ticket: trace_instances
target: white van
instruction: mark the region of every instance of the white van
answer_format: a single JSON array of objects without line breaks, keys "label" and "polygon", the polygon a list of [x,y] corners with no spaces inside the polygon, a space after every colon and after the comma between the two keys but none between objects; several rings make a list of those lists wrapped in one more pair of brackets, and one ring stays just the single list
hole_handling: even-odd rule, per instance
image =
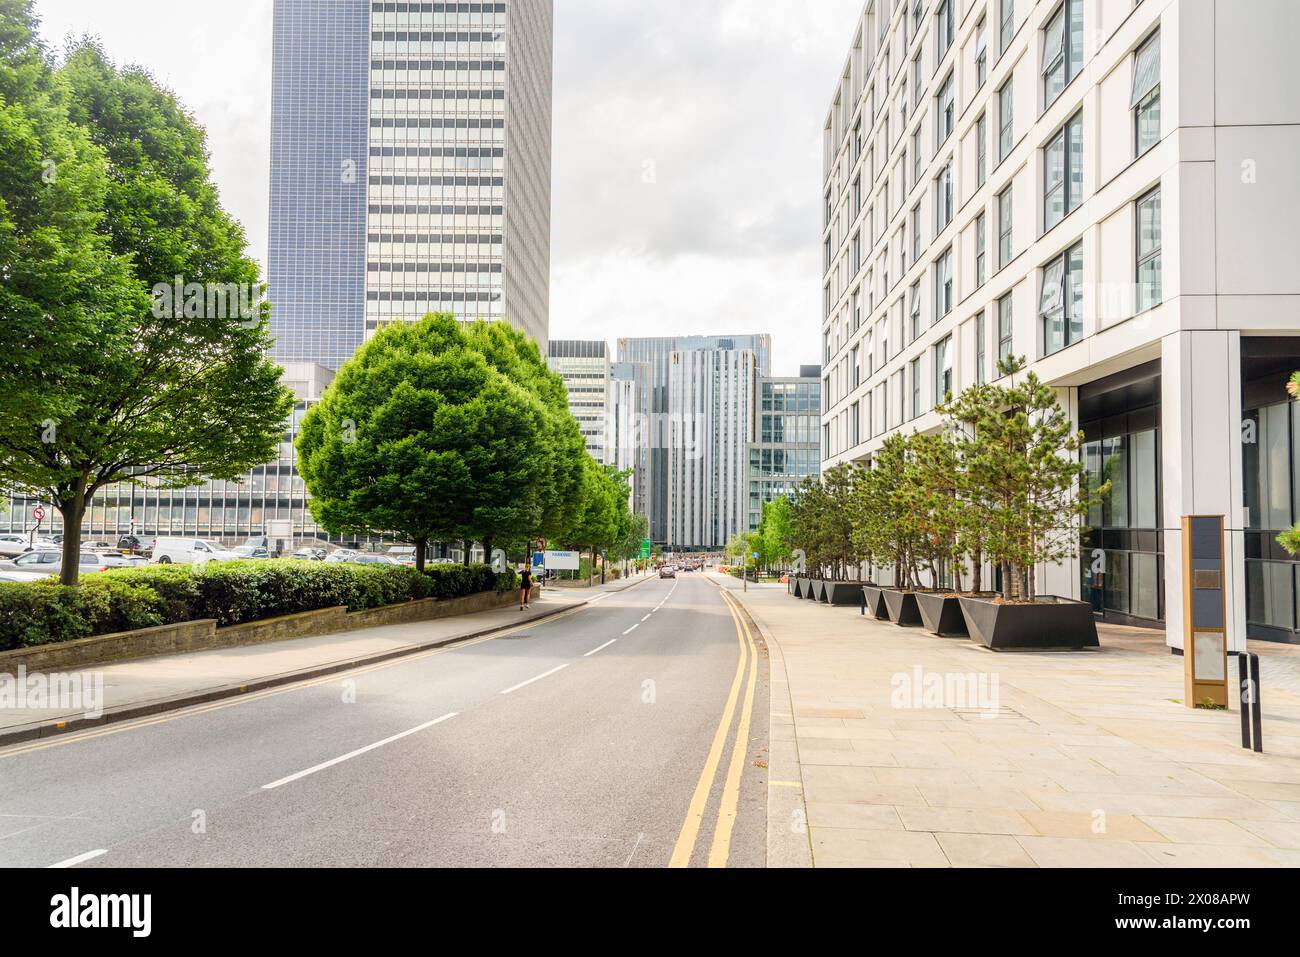
[{"label": "white van", "polygon": [[210,562],[228,562],[241,560],[242,556],[231,550],[225,548],[216,542],[186,538],[167,538],[159,537],[154,545],[151,562],[155,564],[169,565],[173,564],[202,566]]}]

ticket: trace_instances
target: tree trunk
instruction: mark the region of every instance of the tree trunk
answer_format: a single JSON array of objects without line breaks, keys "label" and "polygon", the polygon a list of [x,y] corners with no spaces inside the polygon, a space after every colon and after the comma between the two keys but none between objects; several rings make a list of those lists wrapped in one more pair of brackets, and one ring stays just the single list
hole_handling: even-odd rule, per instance
[{"label": "tree trunk", "polygon": [[982,590],[982,576],[983,568],[982,555],[981,551],[977,549],[972,553],[973,569],[973,590],[975,594],[979,594]]},{"label": "tree trunk", "polygon": [[416,553],[416,570],[421,573],[425,572],[426,568],[426,556],[428,544],[428,539],[415,539]]},{"label": "tree trunk", "polygon": [[464,566],[468,568],[472,566],[472,542],[463,539],[462,543],[464,556]]},{"label": "tree trunk", "polygon": [[70,497],[55,504],[63,519],[62,565],[60,575],[60,583],[65,586],[77,586],[79,579],[81,527],[86,507],[84,495],[75,493]]}]

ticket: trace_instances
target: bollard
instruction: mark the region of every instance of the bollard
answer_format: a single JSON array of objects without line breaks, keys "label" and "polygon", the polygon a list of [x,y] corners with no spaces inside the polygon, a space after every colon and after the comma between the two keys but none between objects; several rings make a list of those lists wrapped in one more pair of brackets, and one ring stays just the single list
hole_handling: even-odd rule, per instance
[{"label": "bollard", "polygon": [[1251,692],[1251,683],[1248,657],[1245,653],[1238,655],[1239,669],[1239,696],[1240,708],[1242,749],[1251,749],[1251,700],[1253,696]]},{"label": "bollard", "polygon": [[1260,660],[1257,654],[1241,653],[1239,657],[1239,669],[1242,739],[1242,749],[1252,750],[1256,753],[1263,753],[1262,738],[1262,704],[1260,690]]},{"label": "bollard", "polygon": [[1263,753],[1262,736],[1262,710],[1260,664],[1260,659],[1258,655],[1250,654],[1251,681],[1253,693],[1253,729],[1254,749],[1255,753]]}]

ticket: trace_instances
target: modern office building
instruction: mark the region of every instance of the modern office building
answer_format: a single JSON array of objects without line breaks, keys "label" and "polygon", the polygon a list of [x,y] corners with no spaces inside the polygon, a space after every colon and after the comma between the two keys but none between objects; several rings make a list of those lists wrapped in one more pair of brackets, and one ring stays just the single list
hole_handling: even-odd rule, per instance
[{"label": "modern office building", "polygon": [[[280,529],[289,533],[282,537],[298,542],[331,540],[317,526],[309,511],[304,483],[296,472],[295,444],[302,417],[333,380],[332,370],[310,363],[290,363],[285,366],[284,383],[293,389],[298,401],[287,424],[275,460],[252,470],[241,482],[209,480],[186,489],[162,489],[149,480],[142,487],[123,483],[108,486],[96,496],[86,514],[82,534],[89,539],[114,543],[129,532],[146,541],[165,534],[214,540],[233,544]],[[7,531],[26,532],[31,528],[30,514],[37,500],[14,495],[0,521]],[[45,503],[49,517],[42,528],[50,534],[63,532],[60,516]]]},{"label": "modern office building", "polygon": [[[715,364],[720,376],[726,366],[728,387],[740,387],[742,381],[735,375],[734,358],[724,358],[724,354],[751,354],[754,377],[770,375],[771,339],[766,335],[733,336],[699,336],[620,339],[618,346],[618,362],[627,367],[623,374],[636,383],[638,414],[641,424],[636,459],[638,490],[637,511],[648,516],[653,541],[669,547],[688,547],[673,539],[676,530],[693,527],[692,540],[710,529],[709,536],[717,535],[718,524],[700,519],[704,505],[684,500],[686,486],[676,487],[680,477],[693,475],[684,459],[691,438],[688,426],[698,429],[703,407],[722,400],[722,393],[696,376],[704,368],[694,359],[683,361],[680,357],[693,353],[716,354],[707,361]],[[726,435],[740,444],[714,457],[719,473],[709,475],[709,489],[716,490],[723,479],[723,462],[736,455],[743,464],[746,444],[752,440],[739,429],[730,429]],[[715,421],[728,420],[740,407],[734,397],[728,399],[725,411],[719,407]],[[751,432],[757,380],[743,384],[748,394]],[[735,490],[726,495],[747,501],[747,490],[742,473]],[[742,532],[746,518],[743,505],[736,523],[724,525]],[[688,392],[693,382],[697,389],[707,384],[712,391],[709,395]],[[728,538],[691,547],[722,548]],[[673,526],[672,511],[675,507],[684,524]],[[678,393],[672,392],[675,365]],[[693,442],[697,453],[705,447],[703,442]],[[718,506],[727,515],[733,514],[731,508]]]},{"label": "modern office building", "polygon": [[463,319],[506,318],[546,348],[549,320],[550,167],[553,9],[551,0],[507,0],[491,3],[394,2],[390,0],[275,0],[273,19],[273,76],[270,243],[268,271],[277,359],[314,362],[336,369],[385,322],[417,320],[430,312],[450,312]]},{"label": "modern office building", "polygon": [[868,0],[835,89],[825,128],[824,464],[868,460],[890,432],[938,429],[935,398],[996,377],[999,357],[1024,356],[1088,436],[1084,462],[1114,483],[1077,560],[1037,570],[1039,592],[1089,600],[1107,619],[1165,627],[1171,648],[1184,645],[1181,519],[1190,514],[1227,516],[1229,647],[1239,651],[1248,635],[1296,642],[1298,567],[1274,542],[1300,515],[1300,414],[1283,387],[1300,362],[1299,180],[1293,174],[1300,149],[1300,63],[1291,47],[1300,30],[1300,4],[1282,0]]},{"label": "modern office building", "polygon": [[607,345],[604,340],[555,340],[550,343],[548,361],[550,368],[562,377],[568,389],[570,411],[578,421],[589,453],[601,464],[613,464],[614,460],[608,447],[610,395],[610,364]]},{"label": "modern office building", "polygon": [[749,485],[748,526],[750,531],[757,530],[761,521],[763,506],[779,497],[792,495],[804,480],[821,475],[821,366],[802,366],[798,377],[763,377],[758,384],[759,407],[754,438],[748,449],[748,481]]},{"label": "modern office building", "polygon": [[606,447],[610,463],[629,476],[630,508],[634,514],[648,515],[645,477],[641,469],[641,450],[647,423],[642,404],[644,389],[643,376],[646,366],[627,362],[613,362],[610,367],[610,381]]}]

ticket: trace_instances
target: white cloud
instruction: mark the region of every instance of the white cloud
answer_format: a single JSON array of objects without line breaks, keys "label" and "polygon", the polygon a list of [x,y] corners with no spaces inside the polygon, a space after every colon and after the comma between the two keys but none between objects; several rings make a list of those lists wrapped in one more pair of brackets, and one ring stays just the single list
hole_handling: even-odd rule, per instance
[{"label": "white cloud", "polygon": [[[552,334],[556,337],[620,336],[688,332],[771,332],[775,338],[775,372],[792,372],[801,363],[817,362],[820,323],[820,228],[821,128],[862,0],[825,0],[797,4],[782,0],[557,0]],[[96,33],[118,62],[143,64],[174,91],[208,131],[213,169],[225,205],[246,227],[252,253],[264,264],[267,238],[271,23],[271,0],[230,0],[214,4],[172,0],[37,0],[45,37],[55,46],[68,34]]]}]

